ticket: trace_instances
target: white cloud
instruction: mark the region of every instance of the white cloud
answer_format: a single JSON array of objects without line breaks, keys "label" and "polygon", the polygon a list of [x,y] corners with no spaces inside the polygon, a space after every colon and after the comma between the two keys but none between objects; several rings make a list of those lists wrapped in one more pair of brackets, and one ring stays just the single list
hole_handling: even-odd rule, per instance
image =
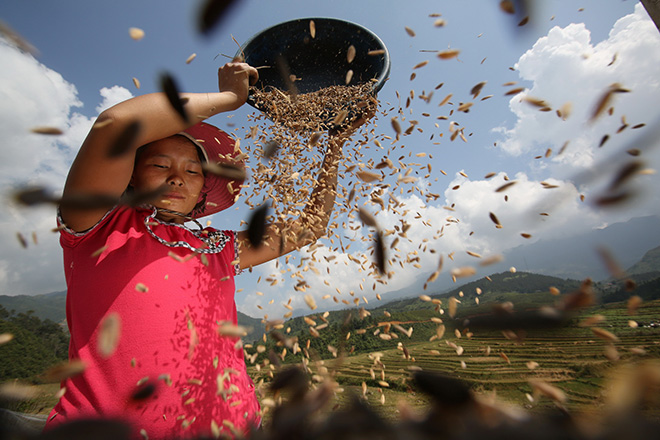
[{"label": "white cloud", "polygon": [[[33,56],[19,51],[0,39],[0,57],[9,69],[0,69],[0,135],[3,140],[3,147],[0,151],[0,186],[5,208],[0,214],[0,245],[6,252],[0,266],[0,294],[28,294],[45,293],[65,289],[58,235],[49,231],[55,226],[55,207],[24,208],[16,206],[10,197],[14,189],[28,185],[42,185],[57,193],[62,189],[70,164],[94,120],[75,111],[83,105],[78,97],[76,87],[67,81],[58,73],[38,62]],[[105,104],[129,97],[124,89],[115,86],[102,92]],[[65,133],[60,136],[48,136],[31,133],[30,129],[39,126],[57,127]],[[23,249],[17,236],[20,232],[28,241],[28,249]],[[34,233],[38,244],[31,239]]]},{"label": "white cloud", "polygon": [[127,89],[123,87],[114,85],[114,86],[109,88],[105,87],[100,90],[100,94],[104,99],[96,108],[97,113],[101,114],[100,113],[118,103],[129,99],[133,96],[131,92]]},{"label": "white cloud", "polygon": [[[591,42],[591,34],[584,24],[571,24],[564,28],[554,27],[520,58],[516,66],[521,78],[532,83],[526,94],[545,100],[555,110],[571,102],[572,114],[564,121],[553,111],[543,112],[521,100],[522,95],[512,97],[510,107],[518,120],[512,129],[496,128],[505,135],[499,146],[511,155],[541,155],[550,147],[554,152],[551,164],[555,171],[592,166],[599,157],[629,141],[629,130],[617,136],[616,131],[622,124],[621,117],[625,117],[630,125],[654,122],[659,113],[656,105],[660,96],[660,35],[642,6],[638,3],[634,13],[619,19],[613,27],[607,39],[595,45]],[[613,102],[614,112],[612,116],[604,115],[594,124],[588,123],[600,98],[612,83],[619,83],[632,93],[617,94]],[[606,133],[611,137],[602,149],[598,148],[600,141]],[[555,155],[567,140],[569,145],[562,156]]]},{"label": "white cloud", "polygon": [[[559,230],[568,228],[571,234],[583,232],[599,222],[597,216],[591,214],[586,206],[579,204],[577,191],[571,183],[551,179],[546,183],[559,186],[553,189],[547,189],[521,172],[510,178],[517,183],[507,191],[508,201],[495,190],[505,182],[502,173],[490,180],[471,181],[459,175],[449,184],[444,194],[445,199],[429,205],[415,193],[399,199],[399,214],[391,210],[377,212],[376,217],[381,230],[393,232],[385,237],[388,257],[394,261],[387,267],[392,277],[382,279],[387,283],[379,283],[371,265],[372,260],[370,230],[357,222],[347,226],[360,225],[355,241],[343,240],[344,247],[350,244],[351,248],[345,252],[332,249],[338,245],[336,237],[333,244],[325,240],[313,250],[305,249],[289,258],[289,264],[271,262],[254,270],[262,276],[262,284],[246,288],[245,297],[239,299],[239,306],[243,312],[256,316],[266,313],[272,318],[279,318],[289,311],[281,305],[289,302],[294,309],[308,310],[301,293],[294,290],[293,285],[303,278],[308,284],[305,293],[312,295],[321,309],[354,307],[354,299],[359,298],[359,306],[364,306],[363,295],[372,306],[377,301],[376,294],[386,297],[388,292],[402,291],[410,295],[419,294],[426,279],[437,267],[441,254],[444,261],[443,270],[437,281],[430,285],[429,291],[443,290],[452,284],[450,269],[467,265],[478,266],[481,259],[468,255],[467,250],[487,258],[527,243],[521,232],[532,234],[535,240],[555,236]],[[497,230],[488,212],[496,213],[503,228]],[[402,221],[410,225],[404,237],[394,228],[402,226]],[[266,278],[278,278],[278,288],[270,288]],[[553,192],[562,200],[561,204],[548,196]],[[546,211],[551,217],[540,216],[540,212],[533,207]],[[264,296],[252,296],[253,290],[264,292]],[[397,237],[396,250],[389,247]],[[450,204],[454,206],[453,210],[446,209]]]},{"label": "white cloud", "polygon": [[[495,190],[506,183],[504,172],[486,180],[471,180],[459,174],[448,184],[440,200],[427,203],[414,193],[400,199],[403,204],[399,211],[409,210],[406,216],[389,211],[379,212],[376,218],[383,229],[392,229],[403,220],[411,225],[406,240],[400,238],[398,254],[402,260],[419,256],[419,261],[390,267],[395,273],[386,284],[372,290],[373,279],[348,259],[348,252],[330,251],[330,244],[315,251],[320,275],[308,271],[303,274],[309,285],[307,291],[323,309],[337,307],[332,300],[325,302],[319,298],[329,294],[352,302],[351,289],[357,298],[365,295],[372,305],[375,295],[408,288],[410,294],[418,294],[424,281],[436,267],[440,255],[444,255],[444,270],[430,291],[442,290],[452,285],[449,273],[451,268],[466,265],[478,266],[479,261],[466,251],[486,256],[499,254],[531,242],[581,234],[609,223],[626,220],[637,215],[659,214],[660,199],[654,194],[627,210],[602,211],[588,202],[603,181],[589,178],[572,179],[585,170],[598,174],[593,164],[603,164],[613,152],[627,148],[637,133],[629,128],[616,135],[623,115],[631,126],[643,122],[650,125],[660,116],[656,103],[660,101],[660,36],[640,4],[635,12],[617,21],[606,40],[594,45],[589,30],[582,24],[572,24],[564,28],[555,27],[520,58],[517,67],[522,80],[530,83],[529,95],[546,100],[553,108],[553,112],[542,112],[516,97],[510,100],[510,109],[517,118],[513,128],[498,127],[494,130],[504,137],[498,144],[506,155],[520,156],[521,170],[507,177],[516,184],[502,193]],[[301,293],[295,291],[288,277],[301,269],[295,259],[286,267],[271,266],[255,269],[263,277],[289,269],[280,277],[285,287],[270,290],[265,283],[253,288],[269,293],[255,302],[249,287],[239,306],[244,312],[259,316],[264,312],[278,318],[288,311],[281,305],[291,299],[291,307],[306,309]],[[632,91],[615,96],[613,116],[604,115],[594,124],[587,123],[600,96],[615,81]],[[572,103],[572,114],[564,121],[554,112],[568,102]],[[358,242],[350,250],[353,259],[364,259],[364,247]],[[658,184],[658,177],[643,176],[638,179],[648,189]],[[649,165],[657,168],[659,148],[654,148],[646,158]],[[492,211],[503,226],[498,230],[489,215]],[[602,148],[597,145],[606,133],[611,137]],[[562,155],[556,155],[566,141],[570,141]],[[330,264],[324,262],[323,256],[335,258]],[[481,276],[489,273],[488,267],[478,271]],[[549,159],[544,156],[549,147],[553,151]],[[586,203],[580,200],[580,194],[587,194]],[[360,231],[362,238],[368,234],[363,226]],[[609,170],[605,180],[609,182],[613,168]],[[531,234],[531,239],[523,238],[520,233]],[[360,282],[365,292],[355,289]],[[396,235],[387,236],[388,245]],[[257,302],[264,310],[256,309]],[[266,306],[271,299],[274,306]]]}]

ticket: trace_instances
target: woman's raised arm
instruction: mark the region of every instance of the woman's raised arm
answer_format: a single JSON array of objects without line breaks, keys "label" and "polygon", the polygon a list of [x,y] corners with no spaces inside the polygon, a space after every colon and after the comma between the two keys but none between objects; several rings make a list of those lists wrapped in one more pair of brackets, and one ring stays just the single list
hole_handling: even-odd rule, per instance
[{"label": "woman's raised arm", "polygon": [[249,268],[271,260],[315,242],[327,233],[327,227],[333,209],[336,195],[338,166],[341,158],[343,145],[350,137],[372,114],[358,118],[345,132],[335,133],[329,136],[328,147],[314,188],[301,214],[294,222],[277,222],[267,226],[262,244],[258,247],[253,247],[250,243],[248,231],[238,232],[239,258],[241,269]]},{"label": "woman's raised arm", "polygon": [[[180,96],[189,119],[188,123],[174,110],[164,93],[156,93],[139,96],[117,104],[101,113],[82,145],[70,169],[63,192],[63,198],[81,195],[98,194],[119,198],[126,189],[131,179],[135,157],[135,151],[141,146],[173,135],[184,130],[192,125],[218,113],[235,110],[246,102],[250,77],[256,78],[258,74],[255,69],[243,63],[229,63],[219,69],[218,74],[219,92],[211,93],[182,93]],[[100,220],[107,210],[103,208],[95,209],[77,209],[63,204],[60,208],[62,218],[68,227],[76,231],[83,231],[90,228]],[[123,145],[124,151],[119,155],[113,155],[111,150],[120,138],[137,120],[140,127],[130,145]]]}]

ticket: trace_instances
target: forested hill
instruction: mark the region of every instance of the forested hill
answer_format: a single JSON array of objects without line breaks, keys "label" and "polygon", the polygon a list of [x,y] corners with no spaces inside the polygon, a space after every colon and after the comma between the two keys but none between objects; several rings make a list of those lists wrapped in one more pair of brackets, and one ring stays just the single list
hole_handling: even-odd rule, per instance
[{"label": "forested hill", "polygon": [[[426,292],[419,292],[419,294],[426,294],[432,298],[443,300],[449,297],[472,299],[478,296],[487,302],[506,299],[508,301],[510,296],[523,295],[519,300],[524,300],[524,295],[536,293],[549,292],[550,287],[554,287],[563,293],[572,291],[580,287],[581,281],[575,280],[567,280],[555,277],[523,272],[512,273],[507,271],[502,273],[494,274],[463,284],[452,290],[441,293],[431,293],[432,283]],[[368,308],[378,311],[385,309],[391,312],[408,312],[428,307],[427,303],[416,297],[392,301],[374,308]],[[482,292],[477,295],[477,291]]]},{"label": "forested hill", "polygon": [[32,309],[34,315],[42,319],[47,319],[59,323],[65,322],[65,314],[66,291],[59,291],[46,294],[30,296],[31,295],[18,295],[14,296],[0,295],[0,305],[8,311],[14,311],[16,314],[21,313],[26,313]]},{"label": "forested hill", "polygon": [[647,274],[653,274],[657,277],[660,277],[660,246],[648,251],[641,260],[626,270],[626,273],[631,276]]},{"label": "forested hill", "polygon": [[[16,314],[25,314],[31,311],[33,316],[37,317],[42,320],[49,320],[56,323],[64,324],[66,317],[65,306],[66,308],[66,291],[32,296],[24,295],[10,296],[0,294],[0,305],[8,312],[12,311]],[[245,339],[252,340],[260,337],[263,332],[264,326],[260,319],[253,318],[238,311],[238,323],[252,330]]]},{"label": "forested hill", "polygon": [[11,335],[11,339],[0,346],[0,381],[17,378],[38,381],[38,376],[50,366],[67,359],[69,336],[64,327],[48,319],[42,320],[31,312],[23,313],[17,313],[9,311],[0,305],[0,333],[6,336]]}]

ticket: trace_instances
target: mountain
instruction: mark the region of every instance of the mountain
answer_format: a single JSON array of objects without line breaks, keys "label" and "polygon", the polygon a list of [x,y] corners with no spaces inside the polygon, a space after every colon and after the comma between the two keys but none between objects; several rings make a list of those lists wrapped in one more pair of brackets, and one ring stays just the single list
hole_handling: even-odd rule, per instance
[{"label": "mountain", "polygon": [[237,310],[237,320],[238,324],[244,327],[248,330],[248,334],[242,339],[247,343],[251,343],[260,339],[265,331],[265,325],[261,319],[251,317]]},{"label": "mountain", "polygon": [[[64,323],[66,318],[66,291],[37,295],[32,296],[26,295],[20,295],[14,296],[0,295],[0,305],[4,307],[7,311],[13,311],[17,314],[22,313],[26,313],[31,310],[35,316],[43,320],[47,319],[57,323]],[[260,319],[253,318],[240,312],[237,312],[238,324],[251,330],[245,338],[245,341],[252,341],[260,338],[263,332],[264,326]]]},{"label": "mountain", "polygon": [[646,252],[640,261],[639,261],[627,269],[626,272],[629,275],[637,275],[651,273],[657,273],[660,277],[660,246],[659,246]]},{"label": "mountain", "polygon": [[[514,266],[519,270],[569,279],[583,279],[588,277],[594,280],[604,280],[611,276],[596,250],[602,246],[607,248],[614,256],[621,267],[630,267],[642,258],[646,252],[660,244],[660,217],[654,216],[632,218],[626,222],[616,223],[606,227],[575,236],[550,240],[540,240],[534,243],[517,247],[504,253],[504,262],[491,267],[497,272],[506,270],[509,266]],[[656,271],[660,267],[656,264]]]},{"label": "mountain", "polygon": [[[503,262],[483,268],[477,267],[477,276],[483,276],[489,273],[503,273],[513,266],[519,271],[555,277],[562,279],[582,280],[589,278],[595,281],[606,280],[611,276],[598,252],[598,247],[604,247],[613,255],[621,267],[630,267],[642,259],[646,252],[660,245],[660,216],[645,216],[631,219],[625,222],[614,223],[603,228],[571,236],[568,227],[566,237],[549,240],[540,240],[503,252]],[[429,290],[423,293],[423,284],[431,272],[422,274],[404,289],[381,294],[384,301],[414,297],[422,293],[433,295],[455,289],[457,285],[448,277],[441,277],[429,286]],[[650,279],[641,275],[633,277],[638,283]],[[660,265],[654,263],[656,270],[660,270]]]},{"label": "mountain", "polygon": [[28,295],[20,295],[14,296],[0,295],[0,304],[9,311],[13,310],[17,313],[26,313],[31,310],[34,311],[34,315],[43,320],[48,319],[54,322],[59,323],[64,322],[65,318],[66,291],[62,291],[32,296]]}]

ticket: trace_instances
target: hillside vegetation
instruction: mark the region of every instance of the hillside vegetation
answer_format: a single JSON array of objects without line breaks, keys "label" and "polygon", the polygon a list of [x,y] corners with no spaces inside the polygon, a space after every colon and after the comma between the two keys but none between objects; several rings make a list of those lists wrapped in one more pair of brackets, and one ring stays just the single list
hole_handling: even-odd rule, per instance
[{"label": "hillside vegetation", "polygon": [[47,319],[43,321],[32,313],[11,313],[0,305],[0,334],[11,334],[13,338],[0,346],[0,377],[2,381],[9,379],[22,379],[35,383],[39,382],[39,375],[49,367],[68,358],[68,347],[69,335],[62,326]]}]

